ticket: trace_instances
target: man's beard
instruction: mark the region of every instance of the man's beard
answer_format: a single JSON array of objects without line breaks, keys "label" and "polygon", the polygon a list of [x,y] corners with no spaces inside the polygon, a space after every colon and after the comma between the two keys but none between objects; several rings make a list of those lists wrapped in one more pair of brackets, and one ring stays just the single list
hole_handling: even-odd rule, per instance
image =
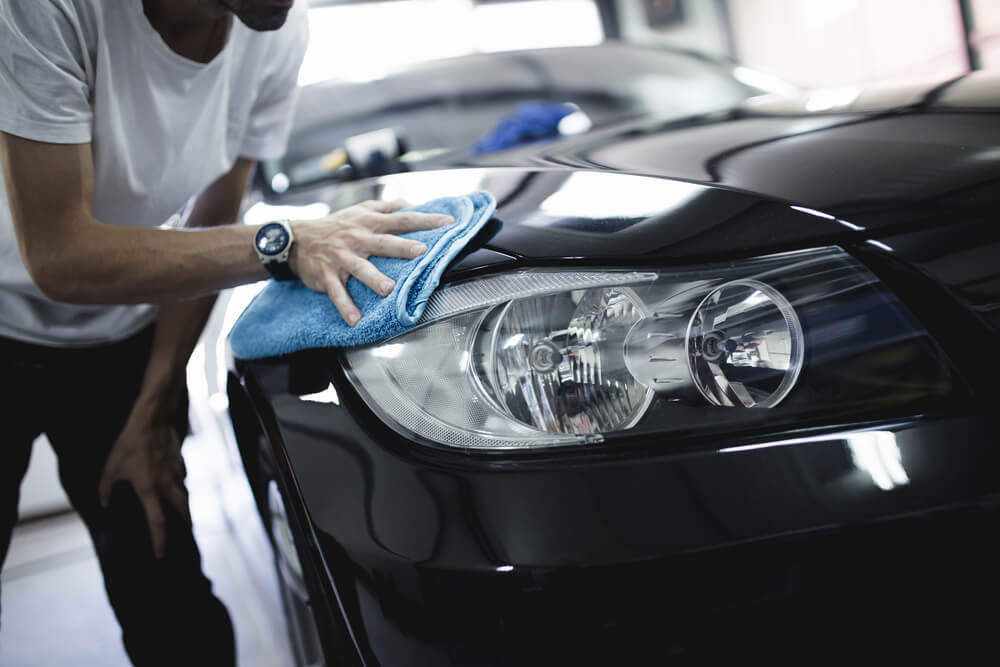
[{"label": "man's beard", "polygon": [[233,13],[241,22],[249,28],[256,31],[267,31],[279,29],[286,21],[290,8],[271,4],[264,4],[257,0],[217,0],[217,2]]}]

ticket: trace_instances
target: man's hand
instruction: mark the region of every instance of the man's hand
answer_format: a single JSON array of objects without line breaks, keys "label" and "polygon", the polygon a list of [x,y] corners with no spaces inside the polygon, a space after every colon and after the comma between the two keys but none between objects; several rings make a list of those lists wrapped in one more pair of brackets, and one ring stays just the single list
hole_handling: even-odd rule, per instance
[{"label": "man's hand", "polygon": [[186,491],[183,482],[186,471],[180,451],[181,442],[174,428],[168,423],[142,417],[133,412],[121,433],[113,445],[100,482],[98,491],[102,506],[107,508],[114,483],[119,480],[126,480],[131,483],[144,509],[150,532],[154,553],[158,559],[164,557],[166,541],[166,525],[160,499],[165,499],[175,505],[180,514],[190,522]]},{"label": "man's hand", "polygon": [[361,313],[350,297],[345,286],[352,275],[382,297],[390,295],[396,284],[367,260],[372,256],[411,259],[422,255],[427,249],[424,244],[396,236],[401,233],[437,228],[455,222],[451,216],[413,212],[396,212],[408,205],[402,201],[387,202],[367,201],[315,221],[298,221],[292,223],[296,240],[290,258],[291,267],[305,285],[318,292],[326,293],[348,325],[353,326],[361,319]]}]

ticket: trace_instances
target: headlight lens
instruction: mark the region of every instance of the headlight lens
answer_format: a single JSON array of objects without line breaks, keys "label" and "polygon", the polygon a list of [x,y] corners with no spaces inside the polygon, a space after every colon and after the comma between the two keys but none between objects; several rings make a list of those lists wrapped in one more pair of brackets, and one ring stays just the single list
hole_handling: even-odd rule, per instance
[{"label": "headlight lens", "polygon": [[630,289],[612,287],[581,290],[512,301],[495,311],[479,330],[474,348],[476,361],[475,372],[480,383],[505,412],[521,422],[547,432],[582,434],[607,432],[627,428],[639,417],[652,397],[652,391],[638,382],[625,367],[623,352],[625,338],[633,326],[645,317],[642,304]]},{"label": "headlight lens", "polygon": [[693,380],[700,393],[711,403],[718,406],[774,407],[791,391],[802,368],[804,349],[802,329],[794,309],[779,292],[764,283],[753,280],[738,280],[726,284],[712,291],[694,311],[686,334],[687,363]]},{"label": "headlight lens", "polygon": [[914,403],[915,399],[939,397],[950,389],[950,371],[940,352],[910,314],[867,270],[840,249],[831,248],[758,258],[735,265],[706,266],[682,271],[603,271],[527,270],[465,281],[441,288],[433,296],[417,329],[387,341],[345,351],[342,359],[349,378],[375,412],[391,427],[419,441],[471,449],[509,449],[592,443],[602,440],[604,434],[642,428],[659,433],[725,424],[737,426],[773,416]]}]

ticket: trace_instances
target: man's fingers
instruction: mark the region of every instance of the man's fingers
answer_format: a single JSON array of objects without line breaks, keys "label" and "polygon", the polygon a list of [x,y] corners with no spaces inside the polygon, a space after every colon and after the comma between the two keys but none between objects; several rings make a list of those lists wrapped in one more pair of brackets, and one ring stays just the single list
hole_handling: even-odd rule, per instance
[{"label": "man's fingers", "polygon": [[178,511],[186,520],[190,525],[191,518],[187,495],[183,487],[177,484],[172,484],[163,489],[163,494],[166,498]]},{"label": "man's fingers", "polygon": [[111,493],[114,483],[121,477],[120,470],[119,459],[113,452],[105,464],[98,486],[98,493],[101,506],[106,508],[110,501]]},{"label": "man's fingers", "polygon": [[354,257],[347,268],[353,276],[363,283],[378,294],[384,297],[389,295],[395,287],[395,282],[383,274],[372,264],[368,261],[360,257]]},{"label": "man's fingers", "polygon": [[445,215],[421,213],[409,211],[405,212],[385,214],[377,227],[377,231],[395,233],[403,233],[411,231],[435,229],[453,223],[454,219],[450,216]]},{"label": "man's fingers", "polygon": [[351,299],[344,284],[334,276],[329,275],[326,284],[328,297],[337,309],[343,319],[352,327],[360,320],[361,314]]},{"label": "man's fingers", "polygon": [[179,482],[183,482],[187,474],[185,463],[182,455],[178,452],[170,457],[167,464],[172,475]]},{"label": "man's fingers", "polygon": [[166,536],[166,526],[159,500],[154,493],[145,493],[140,496],[145,512],[152,542],[154,554],[157,558],[162,558],[165,552]]},{"label": "man's fingers", "polygon": [[427,246],[422,243],[406,239],[390,234],[372,234],[370,238],[366,243],[364,249],[369,256],[388,257],[410,259],[423,255],[427,250]]},{"label": "man's fingers", "polygon": [[99,500],[102,507],[106,508],[109,504],[111,487],[113,482],[114,476],[109,467],[106,466],[103,473],[100,481],[98,487]]},{"label": "man's fingers", "polygon": [[361,205],[374,211],[382,213],[392,213],[410,205],[405,199],[396,199],[391,201],[380,201],[372,200],[364,202]]},{"label": "man's fingers", "polygon": [[174,474],[178,480],[182,481],[186,478],[187,472],[186,466],[184,460],[182,456],[178,455],[175,460],[174,467]]}]

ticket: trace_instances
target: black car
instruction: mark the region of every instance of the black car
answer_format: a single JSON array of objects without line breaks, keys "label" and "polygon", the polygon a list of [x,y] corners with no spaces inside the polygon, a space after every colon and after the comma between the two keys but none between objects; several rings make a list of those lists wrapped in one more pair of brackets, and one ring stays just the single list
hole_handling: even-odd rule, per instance
[{"label": "black car", "polygon": [[232,420],[246,470],[274,547],[301,661],[334,665],[644,665],[742,658],[853,659],[996,653],[1000,431],[997,414],[1000,335],[1000,78],[976,73],[932,87],[862,92],[823,106],[810,97],[754,100],[727,109],[679,118],[636,119],[547,145],[462,160],[463,166],[299,189],[282,202],[341,204],[403,195],[414,201],[481,188],[497,196],[496,219],[448,271],[416,330],[368,347],[309,351],[261,361],[233,360],[227,383]]}]

